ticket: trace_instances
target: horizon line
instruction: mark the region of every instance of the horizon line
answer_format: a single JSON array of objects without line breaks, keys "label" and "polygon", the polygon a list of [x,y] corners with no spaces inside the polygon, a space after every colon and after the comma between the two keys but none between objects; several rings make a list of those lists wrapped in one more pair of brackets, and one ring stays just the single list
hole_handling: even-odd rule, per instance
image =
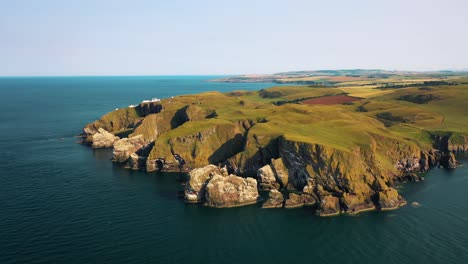
[{"label": "horizon line", "polygon": [[232,76],[255,75],[271,75],[283,73],[298,72],[309,72],[332,71],[361,70],[372,70],[394,72],[427,73],[450,72],[468,73],[468,68],[452,69],[426,70],[399,70],[395,69],[389,70],[390,69],[368,68],[338,68],[336,69],[330,69],[308,70],[298,70],[282,71],[271,73],[237,73],[215,74],[85,74],[47,75],[31,74],[33,75],[4,75],[0,74],[0,78],[5,78],[24,77],[22,78],[35,77],[152,77],[189,76]]}]

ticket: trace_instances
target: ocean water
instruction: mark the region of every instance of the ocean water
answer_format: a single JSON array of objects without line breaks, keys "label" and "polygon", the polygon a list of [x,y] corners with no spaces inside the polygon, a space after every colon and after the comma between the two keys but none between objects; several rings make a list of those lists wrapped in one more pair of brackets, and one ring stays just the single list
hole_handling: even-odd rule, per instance
[{"label": "ocean water", "polygon": [[[111,150],[94,150],[76,143],[75,135],[80,134],[82,126],[117,107],[123,107],[145,99],[214,90],[224,91],[244,89],[261,89],[272,84],[237,84],[204,82],[212,76],[161,76],[157,77],[80,77],[0,78],[0,263],[258,263],[468,263],[468,204],[466,195],[468,187],[468,166],[454,170],[434,169],[429,172],[424,182],[402,185],[402,193],[409,202],[419,202],[421,207],[406,206],[396,211],[366,213],[356,216],[345,216],[322,218],[315,216],[311,209],[277,209],[263,210],[257,205],[227,209],[215,209],[186,204],[176,195],[181,188],[182,175],[174,173],[147,173],[125,170],[110,163]],[[467,158],[459,158],[468,164]]]}]

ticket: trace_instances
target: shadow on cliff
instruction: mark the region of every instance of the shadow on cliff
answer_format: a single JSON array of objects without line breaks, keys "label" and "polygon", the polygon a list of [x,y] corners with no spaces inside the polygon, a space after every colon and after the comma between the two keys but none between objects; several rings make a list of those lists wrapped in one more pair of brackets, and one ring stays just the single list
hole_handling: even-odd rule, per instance
[{"label": "shadow on cliff", "polygon": [[245,176],[249,176],[256,177],[258,169],[266,165],[271,163],[271,159],[275,159],[279,158],[278,143],[279,142],[278,138],[273,138],[267,145],[258,147],[257,151],[253,155],[241,162],[243,163],[236,166],[242,171],[234,171]]},{"label": "shadow on cliff", "polygon": [[209,163],[212,164],[219,164],[224,162],[228,159],[237,154],[240,152],[242,152],[245,144],[245,139],[243,135],[241,134],[236,134],[233,138],[227,141],[223,144],[208,158]]}]

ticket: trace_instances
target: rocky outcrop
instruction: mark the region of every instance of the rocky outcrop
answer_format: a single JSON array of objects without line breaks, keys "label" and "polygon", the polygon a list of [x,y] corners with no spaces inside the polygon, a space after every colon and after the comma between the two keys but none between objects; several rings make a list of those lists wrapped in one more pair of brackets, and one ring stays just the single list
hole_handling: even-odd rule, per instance
[{"label": "rocky outcrop", "polygon": [[101,128],[109,132],[116,134],[120,132],[129,131],[138,123],[141,118],[135,109],[136,108],[125,108],[117,109],[104,115],[100,119],[88,124],[84,127],[82,136],[89,141],[91,136],[98,132],[99,129]]},{"label": "rocky outcrop", "polygon": [[92,148],[109,148],[113,146],[115,142],[120,139],[118,137],[102,128],[99,128],[97,132],[92,135],[92,142],[91,144]]},{"label": "rocky outcrop", "polygon": [[340,211],[339,198],[331,195],[328,195],[321,198],[320,203],[320,209],[317,211],[318,215],[323,216],[332,216],[340,214]]},{"label": "rocky outcrop", "polygon": [[270,165],[265,165],[265,166],[259,169],[257,173],[257,180],[259,184],[260,189],[265,190],[279,189],[280,185],[277,181],[274,173]]},{"label": "rocky outcrop", "polygon": [[287,169],[284,165],[281,158],[276,159],[271,159],[270,164],[264,166],[257,170],[257,180],[259,184],[260,189],[265,190],[278,189],[283,188],[287,185],[288,181],[288,174]]},{"label": "rocky outcrop", "polygon": [[129,158],[128,161],[128,166],[133,170],[142,170],[145,168],[146,158],[147,157],[141,156],[137,155],[139,154],[133,153],[132,153]]},{"label": "rocky outcrop", "polygon": [[269,191],[268,195],[268,199],[262,204],[262,208],[282,208],[284,203],[284,198],[282,193],[275,189],[273,189]]},{"label": "rocky outcrop", "polygon": [[206,186],[205,200],[204,204],[205,206],[221,208],[224,207],[235,207],[252,204],[256,203],[259,197],[256,180],[252,178],[244,178],[232,175],[224,176],[217,174],[211,178]]},{"label": "rocky outcrop", "polygon": [[289,197],[285,202],[285,208],[295,208],[302,207],[304,204],[302,198],[300,194],[293,193],[289,193]]},{"label": "rocky outcrop", "polygon": [[[133,154],[144,147],[147,143],[144,141],[142,135],[138,135],[130,138],[124,138],[119,140],[114,143],[113,156],[112,162],[120,163],[127,162],[132,154]],[[133,162],[135,165],[135,155],[139,156],[136,153],[133,158]]]},{"label": "rocky outcrop", "polygon": [[456,159],[454,154],[450,152],[443,154],[440,159],[440,165],[445,168],[449,168],[451,169],[455,168],[459,165]]},{"label": "rocky outcrop", "polygon": [[305,206],[311,206],[316,204],[317,200],[316,195],[312,193],[289,193],[288,195],[288,199],[285,200],[285,204],[284,207],[287,208],[297,208]]},{"label": "rocky outcrop", "polygon": [[454,153],[463,153],[468,152],[468,143],[467,145],[463,144],[451,144],[449,147],[449,151],[453,152]]},{"label": "rocky outcrop", "polygon": [[151,159],[147,158],[146,160],[145,167],[146,171],[150,172],[157,171],[161,171],[164,167],[164,160],[162,159]]},{"label": "rocky outcrop", "polygon": [[401,206],[405,206],[406,202],[401,195],[399,195],[397,191],[393,188],[388,188],[387,190],[381,191],[377,193],[377,202],[380,210],[391,210],[396,209]]},{"label": "rocky outcrop", "polygon": [[448,138],[448,143],[447,145],[448,151],[455,153],[461,153],[468,152],[468,135],[463,133],[453,133],[449,139]]},{"label": "rocky outcrop", "polygon": [[186,202],[192,203],[196,203],[204,201],[206,184],[214,175],[218,175],[227,176],[227,171],[216,166],[212,165],[207,165],[207,166],[190,171],[189,175],[189,179],[186,185],[185,190],[185,198]]},{"label": "rocky outcrop", "polygon": [[370,197],[361,197],[357,195],[354,194],[344,193],[342,199],[341,198],[341,203],[343,206],[342,210],[346,213],[351,214],[355,214],[367,211],[375,210],[376,208],[375,204],[372,201]]},{"label": "rocky outcrop", "polygon": [[398,160],[395,166],[398,171],[404,175],[404,174],[417,172],[424,172],[428,170],[430,166],[431,159],[427,158],[427,156],[423,152],[420,157],[414,157],[403,159]]},{"label": "rocky outcrop", "polygon": [[280,185],[283,188],[287,186],[288,182],[289,175],[288,174],[288,170],[285,166],[282,159],[280,158],[276,158],[278,159],[272,159],[271,161],[271,165],[270,165],[274,173],[275,177],[277,181]]}]

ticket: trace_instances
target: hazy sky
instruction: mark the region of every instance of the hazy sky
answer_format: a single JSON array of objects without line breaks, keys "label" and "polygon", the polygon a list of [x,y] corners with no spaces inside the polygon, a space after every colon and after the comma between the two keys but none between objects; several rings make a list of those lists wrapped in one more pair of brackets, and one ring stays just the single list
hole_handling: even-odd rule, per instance
[{"label": "hazy sky", "polygon": [[464,0],[376,0],[268,1],[244,0],[228,1],[130,0],[126,1],[82,0],[76,1],[56,0],[0,0],[0,75],[141,75],[270,73],[294,70],[335,69],[346,68],[374,68],[408,70],[424,70],[468,68],[468,1]]}]

